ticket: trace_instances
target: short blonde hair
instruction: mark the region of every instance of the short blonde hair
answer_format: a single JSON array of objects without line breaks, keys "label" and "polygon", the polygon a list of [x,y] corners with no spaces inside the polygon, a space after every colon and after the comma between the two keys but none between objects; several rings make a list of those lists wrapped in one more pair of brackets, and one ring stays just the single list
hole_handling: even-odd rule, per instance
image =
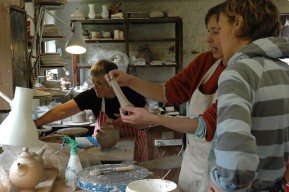
[{"label": "short blonde hair", "polygon": [[106,60],[98,60],[96,63],[91,66],[90,73],[91,78],[96,77],[100,75],[104,75],[108,73],[110,71],[116,69],[118,69],[117,65],[114,63],[110,61]]}]

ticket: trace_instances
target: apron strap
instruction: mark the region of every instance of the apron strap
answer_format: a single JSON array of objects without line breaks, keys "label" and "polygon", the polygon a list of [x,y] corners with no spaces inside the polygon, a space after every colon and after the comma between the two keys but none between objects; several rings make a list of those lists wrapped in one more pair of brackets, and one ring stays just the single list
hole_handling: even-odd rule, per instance
[{"label": "apron strap", "polygon": [[105,112],[105,98],[102,98],[102,100],[101,111]]},{"label": "apron strap", "polygon": [[206,73],[203,77],[199,85],[202,85],[200,84],[204,83],[209,80],[209,79],[215,71],[222,60],[223,59],[218,59],[211,67]]}]

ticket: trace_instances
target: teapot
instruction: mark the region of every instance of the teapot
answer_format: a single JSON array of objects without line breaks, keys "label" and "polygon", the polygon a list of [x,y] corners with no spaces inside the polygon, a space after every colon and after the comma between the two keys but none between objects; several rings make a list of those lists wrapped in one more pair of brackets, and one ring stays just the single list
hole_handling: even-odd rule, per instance
[{"label": "teapot", "polygon": [[41,165],[40,164],[34,157],[35,156],[30,153],[29,153],[27,148],[23,148],[23,152],[19,155],[18,154],[18,159],[12,164],[9,173],[9,178],[12,184],[17,187],[20,191],[35,191],[35,186],[40,182],[42,175]]},{"label": "teapot", "polygon": [[115,146],[119,140],[120,138],[119,131],[112,125],[106,125],[102,127],[97,131],[97,133],[96,138],[101,147],[101,149],[111,148]]}]

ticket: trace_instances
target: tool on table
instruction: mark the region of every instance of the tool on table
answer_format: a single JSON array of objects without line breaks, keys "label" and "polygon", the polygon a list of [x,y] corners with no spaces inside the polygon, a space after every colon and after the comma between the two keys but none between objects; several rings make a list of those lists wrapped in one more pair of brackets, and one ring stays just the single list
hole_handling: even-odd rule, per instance
[{"label": "tool on table", "polygon": [[70,187],[74,187],[76,181],[76,177],[77,173],[83,169],[81,164],[80,161],[77,151],[78,142],[72,139],[67,136],[63,136],[62,139],[63,141],[60,147],[59,148],[56,152],[56,153],[60,151],[65,145],[71,146],[70,156],[69,159],[65,174],[65,184]]},{"label": "tool on table", "polygon": [[97,169],[90,171],[90,175],[95,176],[104,174],[108,172],[121,172],[130,171],[134,170],[134,166],[132,165],[127,165],[129,166],[117,167],[113,168],[109,168]]},{"label": "tool on table", "polygon": [[[148,177],[150,173],[147,169],[144,168],[137,165],[125,164],[103,164],[101,165],[95,165],[97,166],[88,167],[84,169],[77,174],[77,185],[82,189],[86,191],[99,191],[103,192],[120,191],[125,191],[128,184],[129,183],[135,180],[143,179]],[[108,172],[104,174],[94,176],[90,174],[94,174],[97,172],[94,170],[104,170],[108,168],[112,168],[125,167],[130,165],[133,166],[133,170],[129,171],[115,172]]]}]

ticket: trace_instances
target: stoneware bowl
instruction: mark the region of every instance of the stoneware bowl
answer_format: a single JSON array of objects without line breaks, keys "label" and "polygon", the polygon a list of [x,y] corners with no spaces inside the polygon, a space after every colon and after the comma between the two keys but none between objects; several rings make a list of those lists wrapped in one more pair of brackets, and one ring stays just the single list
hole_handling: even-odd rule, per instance
[{"label": "stoneware bowl", "polygon": [[130,183],[128,185],[126,189],[126,192],[179,192],[178,188],[176,183],[173,182],[168,180],[158,179],[144,179],[140,180],[137,180]]},{"label": "stoneware bowl", "polygon": [[111,32],[107,31],[102,31],[102,34],[103,38],[110,38],[111,36]]}]

